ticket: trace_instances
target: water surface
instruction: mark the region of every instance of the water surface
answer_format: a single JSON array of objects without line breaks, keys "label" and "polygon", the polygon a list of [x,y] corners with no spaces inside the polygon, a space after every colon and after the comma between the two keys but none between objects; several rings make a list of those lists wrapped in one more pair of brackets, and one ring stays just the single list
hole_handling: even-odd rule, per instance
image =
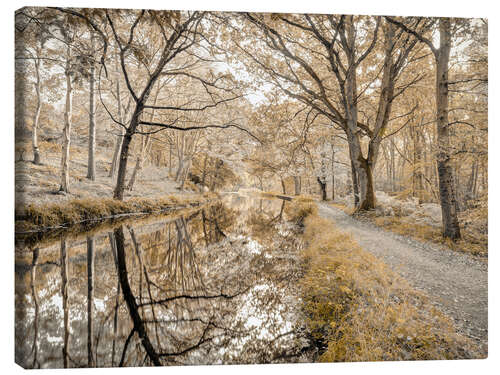
[{"label": "water surface", "polygon": [[310,346],[303,328],[299,305],[300,299],[297,283],[301,271],[298,254],[301,244],[294,227],[286,221],[286,201],[227,194],[221,202],[181,216],[156,218],[152,221],[128,221],[115,228],[92,232],[89,236],[63,237],[51,243],[42,242],[16,248],[16,347],[15,352],[16,362],[26,368],[90,367],[291,362],[311,360]]}]

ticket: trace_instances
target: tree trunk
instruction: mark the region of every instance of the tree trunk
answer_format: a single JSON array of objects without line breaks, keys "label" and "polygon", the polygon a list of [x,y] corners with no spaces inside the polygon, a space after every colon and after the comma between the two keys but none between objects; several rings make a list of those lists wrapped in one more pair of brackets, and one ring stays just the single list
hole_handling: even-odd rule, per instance
[{"label": "tree trunk", "polygon": [[[366,210],[374,208],[374,197],[371,167],[370,163],[363,157],[360,142],[358,128],[357,87],[355,45],[355,30],[351,16],[346,25],[348,31],[347,42],[351,49],[347,55],[349,69],[346,74],[345,83],[345,93],[346,132],[349,148],[349,155],[351,159],[351,166],[353,170],[353,183],[355,198],[355,205],[358,210]],[[376,160],[374,155],[371,160]],[[376,119],[378,124],[379,118]]]},{"label": "tree trunk", "polygon": [[169,177],[170,177],[172,173],[172,150],[173,146],[171,143],[169,146],[169,173],[168,171]]},{"label": "tree trunk", "polygon": [[133,294],[128,279],[127,265],[125,251],[125,243],[123,225],[114,230],[114,234],[117,253],[118,273],[123,296],[128,308],[129,314],[133,322],[135,331],[139,336],[141,340],[140,341],[148,356],[155,366],[161,366],[160,358],[156,352],[150,340],[144,323],[141,318],[135,296]]},{"label": "tree trunk", "polygon": [[322,198],[323,201],[326,201],[327,199],[326,182],[327,181],[323,182],[320,177],[317,177],[317,181],[320,187]]},{"label": "tree trunk", "polygon": [[222,160],[218,159],[217,160],[215,166],[215,170],[212,178],[210,191],[215,191],[215,188],[218,177],[218,171],[220,167],[221,167],[223,163]]},{"label": "tree trunk", "polygon": [[[124,129],[121,125],[119,128],[120,129],[119,136],[116,136],[114,144],[114,150],[111,165],[110,171],[108,177],[114,177],[117,168],[118,160],[118,156],[120,153],[122,142],[122,137],[124,133]],[[116,91],[115,89],[116,94],[117,106],[118,120],[122,123],[124,123],[124,117],[122,113],[122,105],[120,91],[120,81],[117,73],[116,82]],[[118,62],[119,60],[118,51],[115,60],[115,66],[116,72],[118,72],[119,66]]]},{"label": "tree trunk", "polygon": [[203,166],[202,176],[201,181],[201,185],[204,186],[205,186],[206,175],[207,169],[207,164],[208,154],[205,154],[205,156]]},{"label": "tree trunk", "polygon": [[295,194],[296,196],[301,194],[301,187],[300,180],[300,176],[294,176],[294,182]]},{"label": "tree trunk", "polygon": [[41,158],[38,145],[38,131],[39,121],[41,110],[41,93],[40,70],[40,65],[42,62],[42,60],[35,59],[35,71],[36,81],[35,85],[36,95],[36,108],[33,120],[32,137],[33,159],[33,163],[37,165],[41,165]]},{"label": "tree trunk", "polygon": [[66,242],[65,238],[61,237],[60,248],[61,281],[61,289],[63,313],[63,346],[62,350],[63,360],[63,364],[64,368],[68,368],[69,348],[69,329],[70,331],[69,322],[68,299],[68,258],[66,250]]},{"label": "tree trunk", "polygon": [[349,152],[351,159],[351,166],[353,177],[353,184],[355,199],[355,206],[357,210],[370,210],[375,208],[375,199],[372,170],[372,166],[370,162],[361,155],[361,146],[358,139],[351,136],[349,143]]},{"label": "tree trunk", "polygon": [[421,203],[424,199],[423,193],[424,191],[423,157],[422,144],[422,136],[418,130],[414,129],[414,162],[413,169],[414,167],[415,184],[416,196]]},{"label": "tree trunk", "polygon": [[[389,120],[392,109],[392,104],[394,97],[395,83],[397,68],[393,60],[393,56],[395,45],[395,34],[394,27],[391,23],[386,23],[384,32],[385,36],[384,41],[384,48],[385,52],[384,57],[383,73],[381,82],[380,93],[375,124],[368,146],[368,150],[364,169],[368,168],[367,176],[373,174],[378,158],[380,146]],[[367,177],[372,188],[368,190],[368,195],[374,196],[374,192],[373,176]],[[367,200],[371,200],[370,196]]]},{"label": "tree trunk", "polygon": [[[127,189],[132,191],[137,175],[142,168],[142,164],[148,149],[149,144],[151,139],[149,134],[147,134],[146,137],[141,139],[141,148],[139,156],[137,158],[136,164],[131,177],[128,184]],[[156,93],[154,98],[153,105],[156,105],[158,96],[160,90],[160,86],[157,87]],[[150,121],[153,121],[154,117],[155,110],[153,109],[150,115]]]},{"label": "tree trunk", "polygon": [[[115,301],[114,313],[113,322],[113,330],[112,353],[112,368],[115,364],[116,342],[117,335],[118,329],[118,313],[120,298],[120,281],[118,277],[116,290]],[[108,232],[108,237],[110,244],[111,248],[117,273],[119,272],[117,257],[116,245],[114,235],[112,232]]]},{"label": "tree trunk", "polygon": [[192,161],[190,157],[185,168],[184,169],[183,173],[181,176],[181,181],[180,190],[183,191],[184,185],[186,180],[189,173],[190,167],[191,169]]},{"label": "tree trunk", "polygon": [[361,197],[359,205],[357,210],[367,210],[374,209],[376,203],[374,189],[373,180],[372,167],[368,161],[363,160],[362,164],[361,169],[358,173],[360,182],[361,192]]},{"label": "tree trunk", "polygon": [[413,148],[412,153],[413,159],[411,169],[412,167],[412,196],[417,199],[419,195],[417,185],[417,171],[416,169],[418,165],[417,148],[417,144],[416,135],[413,127],[412,125],[411,130],[413,144]]},{"label": "tree trunk", "polygon": [[[124,132],[124,128],[120,126],[120,132],[118,136],[116,136],[114,146],[114,151],[110,171],[108,177],[114,177],[117,167],[118,161],[118,157],[120,153]],[[118,76],[116,82],[116,92],[117,106],[118,118],[121,123],[124,123],[124,117],[122,114],[122,107],[120,91],[120,84]],[[118,70],[118,55],[116,58],[116,70]]]},{"label": "tree trunk", "polygon": [[116,136],[115,139],[113,156],[110,171],[108,177],[113,177],[116,173],[117,168],[118,164],[118,158],[120,154],[123,138],[123,136],[124,132],[122,127],[120,127],[120,135]]},{"label": "tree trunk", "polygon": [[132,191],[135,180],[138,173],[142,167],[142,152],[141,155],[138,156],[136,160],[136,163],[129,181],[129,183],[127,187],[127,190]]},{"label": "tree trunk", "polygon": [[[355,196],[355,206],[357,210],[370,210],[375,208],[375,197],[373,181],[372,166],[369,161],[363,158],[360,148],[358,151],[354,150],[354,155],[357,155],[357,159],[352,163],[351,167],[355,176],[353,176],[353,182],[356,181],[353,185]],[[352,148],[356,148],[357,146],[353,144]]]},{"label": "tree trunk", "polygon": [[396,161],[395,154],[395,147],[394,142],[391,138],[390,156],[391,162],[390,166],[391,174],[391,191],[394,192],[396,191],[396,166],[395,159]]},{"label": "tree trunk", "polygon": [[133,136],[136,132],[139,125],[141,116],[150,94],[153,87],[160,74],[161,71],[166,63],[166,59],[160,63],[155,72],[150,78],[140,97],[136,101],[134,110],[129,125],[126,130],[123,138],[120,157],[117,180],[114,191],[114,199],[123,200],[125,184],[125,178],[130,146],[131,141]]},{"label": "tree trunk", "polygon": [[[88,167],[87,178],[95,182],[95,137],[96,133],[95,124],[95,102],[94,93],[95,71],[95,67],[94,63],[91,63],[90,71],[89,86],[89,129],[88,152]],[[91,41],[92,49],[94,42],[93,33],[91,31]]]},{"label": "tree trunk", "polygon": [[477,160],[475,163],[475,171],[472,188],[471,191],[473,199],[475,199],[477,196],[477,186],[479,167]]},{"label": "tree trunk", "polygon": [[148,150],[148,146],[150,143],[150,135],[148,134],[145,139],[146,140],[143,139],[141,146],[141,150],[139,156],[137,157],[136,164],[133,171],[132,175],[129,181],[129,183],[127,187],[128,190],[132,191],[134,184],[138,174],[142,169],[143,162],[146,154],[147,154]]},{"label": "tree trunk", "polygon": [[484,192],[482,193],[487,192],[488,186],[488,177],[487,179],[488,168],[485,161],[484,160],[481,164],[482,169],[481,180],[481,191]]},{"label": "tree trunk", "polygon": [[123,138],[120,155],[118,172],[116,185],[114,192],[114,198],[119,200],[123,200],[126,169],[128,160],[128,153],[132,137],[131,133],[127,130]]},{"label": "tree trunk", "polygon": [[178,139],[177,146],[178,144],[177,151],[178,165],[174,180],[177,182],[179,181],[184,165],[184,155],[185,139],[184,134],[180,134],[180,138],[176,138]]},{"label": "tree trunk", "polygon": [[451,47],[451,33],[450,20],[446,18],[440,18],[439,26],[440,30],[440,47],[437,53],[436,82],[437,132],[437,142],[438,146],[437,163],[443,227],[443,236],[453,240],[457,240],[461,238],[456,207],[456,197],[450,157],[449,146],[448,95],[448,79],[449,59]]},{"label": "tree trunk", "polygon": [[422,129],[422,135],[421,133],[422,139],[422,150],[423,170],[423,178],[427,181],[431,181],[432,177],[432,169],[429,165],[428,158],[427,140],[425,134]]},{"label": "tree trunk", "polygon": [[66,80],[66,95],[64,119],[63,139],[63,143],[61,163],[61,183],[59,191],[69,193],[69,167],[70,149],[72,118],[72,103],[73,91],[70,72],[70,50],[68,46],[66,68],[65,72]]},{"label": "tree trunk", "polygon": [[134,111],[131,118],[130,123],[125,132],[122,143],[120,157],[117,180],[114,192],[114,199],[123,200],[125,185],[125,181],[129,152],[130,144],[132,140],[132,136],[136,133],[137,128],[139,125],[141,116],[152,88],[158,76],[151,77],[148,85],[136,103]]},{"label": "tree trunk", "polygon": [[40,367],[38,360],[38,350],[39,342],[38,344],[39,320],[39,306],[38,295],[36,291],[36,273],[37,265],[39,254],[39,249],[35,248],[32,253],[33,253],[31,268],[31,290],[34,308],[33,329],[34,333],[32,350],[33,356],[32,368]]},{"label": "tree trunk", "polygon": [[467,185],[467,191],[470,197],[472,195],[474,183],[474,179],[476,172],[476,163],[475,159],[472,163],[470,176],[469,177]]},{"label": "tree trunk", "polygon": [[87,301],[87,362],[89,368],[94,366],[93,344],[92,339],[93,341],[93,299],[94,277],[94,237],[87,237],[87,284],[88,288]]},{"label": "tree trunk", "polygon": [[352,177],[354,197],[355,207],[359,207],[364,198],[360,194],[363,190],[361,187],[360,165],[361,149],[359,142],[358,133],[357,84],[355,64],[356,59],[355,52],[355,29],[353,23],[353,18],[351,15],[347,20],[346,24],[347,32],[347,44],[350,48],[347,52],[347,60],[349,68],[346,74],[345,81],[345,104],[344,102],[346,117],[346,132],[349,149],[349,154],[351,161]]},{"label": "tree trunk", "polygon": [[357,207],[359,203],[359,197],[358,180],[356,168],[351,158],[351,178],[352,186],[354,201],[354,206]]},{"label": "tree trunk", "polygon": [[179,157],[178,167],[175,175],[175,179],[173,179],[177,182],[179,181],[184,167],[184,159],[181,157]]},{"label": "tree trunk", "polygon": [[331,144],[332,154],[332,166],[331,164],[332,171],[331,169],[332,177],[332,195],[331,197],[333,202],[335,199],[335,159],[335,151],[333,143]]},{"label": "tree trunk", "polygon": [[[27,68],[27,60],[15,59],[15,119],[15,133],[16,141],[23,140],[27,131],[26,126],[26,107],[27,77],[29,76]],[[25,46],[25,42],[23,38],[18,38],[18,33],[16,33],[16,38],[15,42],[16,48],[23,47]],[[21,152],[20,160],[24,160]]]},{"label": "tree trunk", "polygon": [[89,133],[88,156],[88,167],[87,178],[95,182],[95,135],[96,129],[95,131],[94,110],[94,90],[93,73],[92,71],[91,82],[90,96],[89,115]]},{"label": "tree trunk", "polygon": [[391,174],[390,169],[390,159],[388,153],[387,148],[384,144],[383,148],[383,152],[385,164],[385,169],[386,179],[384,185],[384,191],[389,191],[390,189],[390,178]]}]

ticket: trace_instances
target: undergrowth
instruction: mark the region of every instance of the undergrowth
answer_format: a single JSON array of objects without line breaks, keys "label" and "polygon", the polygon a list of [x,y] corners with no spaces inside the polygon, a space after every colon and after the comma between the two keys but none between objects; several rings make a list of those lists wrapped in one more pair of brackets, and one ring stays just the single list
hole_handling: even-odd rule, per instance
[{"label": "undergrowth", "polygon": [[300,283],[307,328],[320,349],[319,361],[362,361],[451,359],[479,357],[469,340],[457,334],[450,319],[432,306],[424,295],[412,289],[407,282],[372,255],[361,248],[350,236],[337,230],[332,222],[317,215],[317,209],[314,204],[302,202],[291,206],[289,215],[295,222],[304,226],[303,237],[306,245],[303,251],[305,274]]}]

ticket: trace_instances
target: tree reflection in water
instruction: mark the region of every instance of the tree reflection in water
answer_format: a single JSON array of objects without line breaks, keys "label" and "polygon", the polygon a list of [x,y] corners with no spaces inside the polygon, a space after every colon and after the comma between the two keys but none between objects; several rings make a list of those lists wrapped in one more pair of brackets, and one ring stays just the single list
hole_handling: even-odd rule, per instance
[{"label": "tree reflection in water", "polygon": [[311,353],[300,322],[299,295],[295,286],[301,272],[297,255],[300,245],[291,225],[286,222],[285,202],[253,199],[233,195],[225,198],[223,203],[204,208],[190,215],[139,225],[129,222],[117,227],[111,232],[89,235],[84,242],[78,239],[62,238],[60,244],[32,250],[19,248],[16,258],[16,361],[24,367],[148,366],[152,365],[289,362],[311,360]]}]

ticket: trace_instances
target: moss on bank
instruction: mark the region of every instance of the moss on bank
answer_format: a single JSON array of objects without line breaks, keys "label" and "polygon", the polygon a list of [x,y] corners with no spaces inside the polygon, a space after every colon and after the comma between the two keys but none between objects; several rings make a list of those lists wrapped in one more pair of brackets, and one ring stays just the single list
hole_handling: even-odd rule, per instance
[{"label": "moss on bank", "polygon": [[109,198],[81,199],[74,200],[67,203],[55,203],[40,205],[30,204],[20,209],[16,207],[15,220],[15,228],[16,234],[42,232],[75,226],[85,229],[105,220],[142,215],[157,214],[200,205],[219,198],[216,193],[205,193],[199,195],[179,197],[173,195],[159,198],[132,198],[125,201],[121,201]]},{"label": "moss on bank", "polygon": [[320,349],[319,361],[362,361],[452,359],[481,357],[470,340],[456,333],[451,320],[428,302],[426,296],[416,291],[403,279],[375,257],[361,248],[350,236],[337,230],[331,221],[319,217],[314,203],[300,202],[291,206],[292,216],[296,222],[303,225],[305,245],[302,255],[304,261],[305,273],[301,281],[302,298],[307,328]]}]

